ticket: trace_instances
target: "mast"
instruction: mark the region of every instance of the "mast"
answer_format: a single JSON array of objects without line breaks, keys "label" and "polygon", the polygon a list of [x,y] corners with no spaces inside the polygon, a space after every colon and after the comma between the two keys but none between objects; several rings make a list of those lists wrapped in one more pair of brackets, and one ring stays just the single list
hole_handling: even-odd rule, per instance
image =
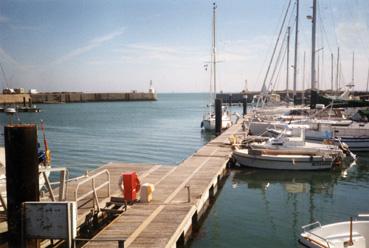
[{"label": "mast", "polygon": [[293,99],[295,105],[296,103],[296,94],[297,68],[298,50],[298,35],[299,29],[298,31],[299,23],[299,0],[296,0],[296,19],[295,34],[295,38],[294,57],[294,69],[293,88]]},{"label": "mast", "polygon": [[212,45],[213,69],[213,76],[214,94],[214,98],[216,98],[216,41],[215,43],[216,37],[216,9],[217,7],[214,1],[213,3],[213,13],[212,30]]},{"label": "mast", "polygon": [[355,54],[353,51],[352,60],[352,78],[351,83],[353,87],[354,85],[354,72],[355,74],[354,68]]},{"label": "mast", "polygon": [[289,104],[289,57],[290,41],[290,31],[291,27],[289,25],[287,28],[287,56],[286,63],[287,61],[286,70],[286,97],[288,101]]},{"label": "mast", "polygon": [[316,0],[313,0],[313,6],[312,25],[312,42],[311,61],[311,84],[310,107],[311,109],[315,109],[316,104],[317,100],[317,93],[315,76],[315,56],[316,36]]},{"label": "mast", "polygon": [[317,66],[316,81],[316,88],[319,89],[320,87],[319,88],[320,82],[320,57],[318,53],[317,60]]},{"label": "mast", "polygon": [[338,93],[339,87],[339,65],[340,61],[339,63],[340,59],[340,49],[338,46],[337,51],[337,63],[336,67],[337,65],[336,72],[336,90]]},{"label": "mast", "polygon": [[303,61],[303,72],[302,87],[302,104],[305,104],[305,72],[306,62],[305,64],[306,60],[306,53],[304,50]]},{"label": "mast", "polygon": [[333,66],[334,60],[333,53],[331,53],[331,90],[333,93]]},{"label": "mast", "polygon": [[368,70],[367,81],[366,92],[368,92],[369,90],[369,68]]}]

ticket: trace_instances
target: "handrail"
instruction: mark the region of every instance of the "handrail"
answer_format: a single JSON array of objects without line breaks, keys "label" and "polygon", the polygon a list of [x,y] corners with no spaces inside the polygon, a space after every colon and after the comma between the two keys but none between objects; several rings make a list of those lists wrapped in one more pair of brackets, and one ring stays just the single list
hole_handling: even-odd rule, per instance
[{"label": "handrail", "polygon": [[304,230],[308,227],[314,226],[315,225],[319,225],[320,228],[321,226],[321,225],[319,221],[316,221],[316,222],[305,225],[301,227],[305,232],[307,230]]},{"label": "handrail", "polygon": [[[108,188],[108,197],[110,197],[110,172],[106,169],[105,169],[91,176],[89,176],[85,179],[79,182],[76,187],[74,193],[76,203],[77,202],[83,199],[92,194],[93,196],[93,205],[95,208],[95,202],[96,204],[98,212],[100,209],[98,202],[98,198],[97,191],[105,187],[106,185]],[[84,183],[91,182],[92,189],[86,193],[81,196],[78,197],[78,191],[81,185],[86,184]],[[104,174],[108,175],[107,176],[107,180],[98,186],[96,186],[95,181],[96,178]]]},{"label": "handrail", "polygon": [[[56,167],[50,168],[52,167],[48,167],[46,168],[41,168],[39,169],[39,173],[43,175],[45,182],[45,186],[50,195],[50,197],[52,201],[56,201],[53,190],[51,186],[54,185],[59,185],[59,199],[57,200],[61,201],[65,200],[66,196],[66,190],[67,184],[66,186],[66,181],[69,176],[69,173],[66,167]],[[59,182],[50,182],[48,173],[52,173],[50,172],[58,172],[60,173],[60,177]]]},{"label": "handrail", "polygon": [[[330,248],[330,245],[328,240],[310,231],[312,229],[313,226],[318,225],[320,229],[321,227],[321,223],[319,221],[315,221],[317,222],[312,223],[302,226],[302,228],[304,232],[316,237],[325,242],[326,242],[327,246],[324,245],[315,240],[312,239],[308,237],[303,237],[311,241],[320,244],[318,245],[322,245],[327,248]],[[306,230],[306,228],[311,228],[310,230]]]},{"label": "handrail", "polygon": [[320,239],[321,240],[326,242],[327,246],[326,246],[323,244],[317,241],[312,239],[313,238],[308,237],[304,237],[302,238],[308,239],[308,240],[317,244],[320,246],[323,246],[325,248],[330,248],[330,244],[328,240],[320,236],[308,231],[305,231],[310,234],[311,234],[311,235],[316,237]]}]

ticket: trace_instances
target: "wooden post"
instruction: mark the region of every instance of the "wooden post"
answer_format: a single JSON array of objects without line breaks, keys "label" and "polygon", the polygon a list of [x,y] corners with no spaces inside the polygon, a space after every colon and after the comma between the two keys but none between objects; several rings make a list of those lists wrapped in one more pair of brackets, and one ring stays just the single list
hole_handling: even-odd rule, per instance
[{"label": "wooden post", "polygon": [[23,247],[24,245],[22,238],[22,218],[21,207],[23,202],[30,201],[39,201],[39,172],[37,152],[37,129],[35,124],[20,124],[18,125],[7,125],[4,129],[5,144],[6,164],[6,184],[8,204],[8,213],[9,247]]},{"label": "wooden post", "polygon": [[215,132],[217,135],[221,133],[222,123],[222,100],[220,98],[216,98],[215,101]]}]

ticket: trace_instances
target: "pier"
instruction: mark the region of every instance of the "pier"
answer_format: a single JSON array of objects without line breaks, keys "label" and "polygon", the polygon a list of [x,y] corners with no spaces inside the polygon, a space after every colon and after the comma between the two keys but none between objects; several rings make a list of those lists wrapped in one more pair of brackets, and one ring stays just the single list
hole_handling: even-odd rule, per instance
[{"label": "pier", "polygon": [[150,92],[139,92],[134,91],[130,92],[106,93],[95,93],[73,92],[42,92],[34,94],[0,94],[0,104],[13,104],[38,103],[45,103],[49,104],[62,103],[70,103],[93,102],[100,102],[123,101],[153,101],[157,100],[157,94]]},{"label": "pier", "polygon": [[[91,239],[82,246],[85,247],[118,247],[118,241],[124,240],[124,247],[176,247],[185,245],[191,235],[193,230],[197,228],[204,214],[221,186],[227,172],[227,163],[232,152],[229,137],[238,133],[242,127],[240,123],[233,126],[211,141],[177,166],[146,164],[110,163],[89,172],[87,177],[82,177],[68,184],[64,199],[71,201],[77,201],[78,209],[78,227],[83,226],[92,208],[96,208],[93,198],[97,199],[99,208],[104,211],[104,206],[114,197],[122,197],[118,184],[121,173],[136,171],[141,183],[151,183],[156,187],[153,196],[153,200],[149,203],[138,202],[128,206],[126,211],[121,213]],[[61,192],[59,188],[53,192]]]}]

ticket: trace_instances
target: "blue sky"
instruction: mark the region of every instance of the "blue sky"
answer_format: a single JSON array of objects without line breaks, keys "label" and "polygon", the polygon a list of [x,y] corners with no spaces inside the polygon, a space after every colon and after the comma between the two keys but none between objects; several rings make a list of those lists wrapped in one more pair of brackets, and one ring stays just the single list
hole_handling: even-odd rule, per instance
[{"label": "blue sky", "polygon": [[[0,0],[0,62],[4,68],[8,84],[13,87],[35,88],[45,91],[76,91],[99,92],[140,90],[147,90],[151,79],[159,92],[207,92],[209,83],[209,71],[204,71],[204,64],[210,59],[212,1],[203,0],[137,0],[133,1],[115,0],[56,1],[48,0]],[[248,79],[248,88],[252,90],[260,89],[267,65],[281,20],[281,16],[289,0],[222,0],[217,2],[217,48],[218,56],[221,61],[218,65],[218,89],[225,91],[239,91],[243,89],[245,79]],[[325,47],[320,53],[320,83],[322,89],[330,86],[330,53],[340,46],[342,58],[342,85],[351,81],[351,53],[355,50],[355,77],[356,89],[365,89],[369,65],[369,0],[318,0],[319,6],[318,48]],[[311,0],[301,0],[301,7],[298,76],[298,88],[301,88],[302,76],[302,55],[305,50],[307,55],[306,65],[310,64],[310,22],[304,17],[311,14]],[[285,72],[281,72],[276,88],[284,89]],[[310,70],[307,65],[305,83],[310,81]],[[0,79],[3,87],[5,81],[3,73]],[[291,49],[294,44],[291,36]],[[290,24],[294,21],[289,16]]]}]

